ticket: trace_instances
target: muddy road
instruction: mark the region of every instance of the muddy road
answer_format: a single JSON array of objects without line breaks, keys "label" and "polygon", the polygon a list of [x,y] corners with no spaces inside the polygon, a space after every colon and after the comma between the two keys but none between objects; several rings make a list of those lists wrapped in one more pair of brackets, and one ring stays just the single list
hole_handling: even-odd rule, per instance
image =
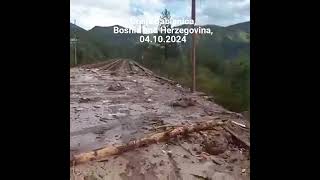
[{"label": "muddy road", "polygon": [[[229,127],[239,139],[249,142],[249,123],[242,115],[228,111],[215,103],[202,93],[192,93],[187,89],[172,81],[157,76],[134,61],[127,59],[114,59],[109,61],[70,69],[70,126],[70,155],[93,150],[108,145],[126,144],[130,141],[163,131],[168,127],[176,125],[186,125],[213,119],[234,121]],[[194,133],[168,141],[133,150],[120,155],[110,157],[101,162],[91,162],[70,168],[71,179],[151,179],[249,179],[250,171],[250,160],[249,149],[241,146],[233,135],[223,129],[213,131],[204,131],[200,133]]]}]

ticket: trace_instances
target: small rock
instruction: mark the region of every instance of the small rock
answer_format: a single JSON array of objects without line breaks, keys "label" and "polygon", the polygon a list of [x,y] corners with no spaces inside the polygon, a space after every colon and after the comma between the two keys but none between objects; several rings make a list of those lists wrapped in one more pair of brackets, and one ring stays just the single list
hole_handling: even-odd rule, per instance
[{"label": "small rock", "polygon": [[147,127],[143,127],[140,129],[147,130],[149,129]]},{"label": "small rock", "polygon": [[161,155],[155,154],[151,155],[155,158],[159,157]]},{"label": "small rock", "polygon": [[162,159],[159,164],[161,166],[165,165],[164,164],[164,161]]},{"label": "small rock", "polygon": [[86,103],[90,101],[90,99],[88,98],[80,98],[79,101],[79,103]]},{"label": "small rock", "polygon": [[126,88],[119,83],[118,83],[115,85],[113,84],[108,87],[108,90],[111,91],[117,91],[126,90]]},{"label": "small rock", "polygon": [[231,170],[229,171],[233,171],[233,167],[229,165],[225,167],[227,168],[225,169]]},{"label": "small rock", "polygon": [[246,169],[242,169],[241,172],[244,173],[246,172]]},{"label": "small rock", "polygon": [[103,100],[102,103],[104,104],[109,102],[109,100]]},{"label": "small rock", "polygon": [[224,159],[228,159],[230,157],[226,154],[223,154],[221,157]]},{"label": "small rock", "polygon": [[81,111],[85,109],[83,108],[77,108],[74,110],[79,111]]},{"label": "small rock", "polygon": [[228,141],[227,140],[224,136],[220,134],[215,134],[217,135],[211,136],[211,135],[206,137],[204,143],[203,142],[204,148],[204,150],[208,153],[212,155],[218,155],[224,153],[227,149],[228,145]]},{"label": "small rock", "polygon": [[195,106],[196,102],[196,100],[192,100],[194,99],[183,97],[185,98],[181,98],[173,102],[172,101],[172,106],[178,106],[186,108],[187,107],[191,106]]},{"label": "small rock", "polygon": [[113,71],[113,72],[110,73],[110,75],[114,75],[112,76],[117,75],[117,73]]},{"label": "small rock", "polygon": [[95,105],[92,107],[96,108],[100,108],[102,106],[98,105]]},{"label": "small rock", "polygon": [[183,158],[185,158],[189,159],[189,156],[187,155],[183,155]]},{"label": "small rock", "polygon": [[237,158],[232,158],[228,161],[231,163],[235,163],[237,160]]}]

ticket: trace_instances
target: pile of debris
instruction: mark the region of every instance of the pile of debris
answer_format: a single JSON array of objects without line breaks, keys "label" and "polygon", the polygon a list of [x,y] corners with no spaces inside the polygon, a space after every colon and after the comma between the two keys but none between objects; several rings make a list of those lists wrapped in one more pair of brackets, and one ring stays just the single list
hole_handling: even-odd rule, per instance
[{"label": "pile of debris", "polygon": [[108,88],[109,91],[119,91],[126,90],[126,88],[125,87],[120,84],[122,83],[117,83],[115,84],[111,84]]},{"label": "pile of debris", "polygon": [[174,107],[178,107],[177,106],[185,108],[191,106],[195,106],[196,104],[196,100],[191,99],[193,98],[187,97],[184,97],[180,98],[170,104]]},{"label": "pile of debris", "polygon": [[74,98],[70,102],[72,132],[70,136],[72,152],[70,161],[72,177],[83,179],[89,178],[98,179],[149,179],[153,180],[164,179],[185,179],[248,180],[250,176],[250,118],[249,113],[241,114],[229,111],[218,105],[213,101],[209,101],[210,97],[203,93],[192,93],[187,89],[162,77],[158,77],[142,66],[131,61],[118,60],[116,59],[108,64],[104,63],[91,67],[99,69],[100,76],[95,76],[95,71],[80,71],[74,68],[69,79],[73,85],[71,89],[71,94]]}]

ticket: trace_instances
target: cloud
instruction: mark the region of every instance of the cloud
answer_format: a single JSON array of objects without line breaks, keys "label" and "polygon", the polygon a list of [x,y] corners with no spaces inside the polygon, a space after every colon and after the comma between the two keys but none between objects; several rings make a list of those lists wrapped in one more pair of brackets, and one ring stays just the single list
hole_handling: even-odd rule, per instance
[{"label": "cloud", "polygon": [[208,0],[206,0],[202,2],[206,4],[203,8],[199,9],[198,20],[200,24],[213,24],[220,25],[224,26],[233,24],[250,20],[250,0],[216,0],[212,1]]},{"label": "cloud", "polygon": [[[157,19],[160,17],[160,13],[166,8],[171,12],[171,17],[177,19],[186,18],[190,18],[191,10],[191,0],[93,0],[70,0],[70,19],[72,23],[75,18],[77,21],[77,25],[87,30],[92,28],[95,26],[104,26],[119,25],[134,28],[129,19],[133,17],[148,19]],[[196,0],[196,24],[202,25],[204,24],[229,25],[250,20],[250,0]]]},{"label": "cloud", "polygon": [[132,16],[140,16],[144,15],[144,14],[143,10],[142,10],[138,8],[134,8],[130,9],[130,12]]}]

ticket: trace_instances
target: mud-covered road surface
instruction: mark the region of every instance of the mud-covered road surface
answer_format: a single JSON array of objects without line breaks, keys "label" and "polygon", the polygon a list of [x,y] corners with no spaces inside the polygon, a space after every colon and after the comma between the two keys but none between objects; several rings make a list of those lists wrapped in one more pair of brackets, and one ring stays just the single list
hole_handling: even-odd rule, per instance
[{"label": "mud-covered road surface", "polygon": [[[156,76],[149,70],[129,59],[114,59],[106,62],[78,67],[70,69],[70,126],[70,155],[93,150],[108,145],[116,145],[128,143],[129,141],[141,138],[157,132],[161,132],[172,126],[192,124],[209,120],[227,120],[235,122],[229,124],[228,128],[244,141],[249,142],[249,121],[245,120],[241,114],[231,112],[216,104],[203,93],[192,93],[187,89],[172,81]],[[226,180],[249,179],[250,171],[250,159],[249,148],[242,145],[237,138],[224,129],[219,130],[203,131],[176,138],[166,142],[151,145],[133,150],[120,155],[108,157],[103,162],[91,162],[74,166],[70,168],[71,179],[103,179],[146,180],[167,179],[171,180],[178,179],[207,179]]]}]

